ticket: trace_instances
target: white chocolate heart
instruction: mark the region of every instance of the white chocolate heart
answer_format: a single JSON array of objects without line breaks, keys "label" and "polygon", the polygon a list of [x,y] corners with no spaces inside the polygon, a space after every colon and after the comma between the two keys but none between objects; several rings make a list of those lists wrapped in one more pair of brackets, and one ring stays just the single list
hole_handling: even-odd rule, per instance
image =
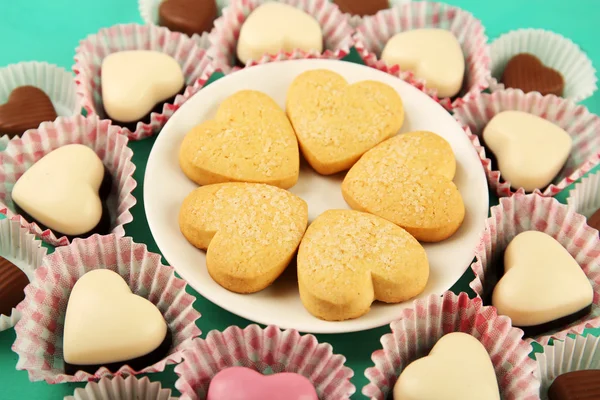
[{"label": "white chocolate heart", "polygon": [[560,171],[568,158],[572,145],[572,140],[568,133],[558,126],[538,116],[520,111],[505,111],[496,115],[486,126],[483,132],[483,138],[486,145],[496,156],[501,175],[509,182],[514,189],[523,188],[529,192],[546,187]]},{"label": "white chocolate heart", "polygon": [[49,153],[39,160],[18,179],[12,191],[13,201],[33,218],[51,229],[67,235],[78,235],[91,231],[98,223],[102,216],[102,204],[99,195],[99,189],[102,183],[104,175],[104,165],[100,159],[93,150],[86,146],[78,144],[71,144],[59,148]]},{"label": "white chocolate heart", "polygon": [[382,53],[381,59],[389,66],[398,65],[403,70],[413,71],[415,77],[425,80],[427,87],[436,89],[440,98],[455,96],[461,90],[465,69],[465,61],[460,44],[456,38],[450,31],[443,29],[417,29],[399,33],[392,37],[387,43]]},{"label": "white chocolate heart", "polygon": [[152,352],[163,342],[167,333],[167,325],[160,311],[148,300],[132,293],[129,287],[120,275],[110,270],[100,269],[87,272],[75,284],[69,298],[65,320],[63,348],[64,360],[70,364],[85,365],[106,364],[134,359]]},{"label": "white chocolate heart", "polygon": [[101,70],[102,100],[105,111],[111,119],[122,122],[136,122],[146,116],[157,104],[170,98],[177,94],[184,87],[184,76],[181,68],[177,61],[168,55],[157,51],[135,50],[112,53],[103,60]]},{"label": "white chocolate heart", "polygon": [[417,360],[408,365],[401,374],[394,387],[394,400],[499,400],[500,396],[494,368],[485,347],[475,338],[465,333],[456,332],[445,335],[435,345],[428,356]]},{"label": "white chocolate heart", "polygon": [[523,327],[539,325],[576,313],[592,303],[594,294],[593,289],[587,277],[575,260],[561,244],[545,233],[534,231],[526,231],[516,236],[509,244],[504,253],[504,275],[494,288],[492,302],[500,314],[508,316],[512,319],[513,325]]},{"label": "white chocolate heart", "polygon": [[312,16],[297,8],[286,4],[275,2],[267,2],[254,10],[247,18],[240,31],[237,47],[237,54],[239,61],[245,64],[252,60],[258,60],[265,54],[275,54],[282,50],[288,52],[298,49],[305,51],[316,51],[321,53],[323,49],[323,37],[320,25]]}]

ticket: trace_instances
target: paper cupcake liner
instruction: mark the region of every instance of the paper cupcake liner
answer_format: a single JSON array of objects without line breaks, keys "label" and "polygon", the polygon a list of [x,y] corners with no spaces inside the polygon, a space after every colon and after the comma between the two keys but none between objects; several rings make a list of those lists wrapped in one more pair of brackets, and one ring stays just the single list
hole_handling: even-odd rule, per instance
[{"label": "paper cupcake liner", "polygon": [[540,29],[519,29],[502,35],[491,43],[491,66],[490,89],[494,91],[502,90],[506,87],[500,81],[505,67],[509,60],[514,56],[521,53],[529,53],[538,57],[543,64],[560,72],[565,82],[563,97],[578,102],[590,97],[597,89],[596,71],[586,53],[570,40],[557,33]]},{"label": "paper cupcake liner", "polygon": [[[132,50],[150,50],[162,52],[174,58],[182,67],[187,87],[184,93],[189,93],[189,88],[197,83],[204,75],[209,74],[214,70],[204,48],[200,47],[196,41],[182,33],[172,32],[166,28],[153,25],[122,24],[103,29],[81,41],[76,51],[74,70],[76,78],[77,93],[81,99],[82,106],[87,110],[88,116],[102,114],[101,83],[100,69],[103,59],[110,54],[121,51]],[[131,131],[127,128],[123,128],[123,133],[133,140],[138,140],[157,134],[177,109],[189,97],[185,94],[176,96],[175,104],[165,103],[161,113],[151,113],[150,123],[138,122],[135,131]]]},{"label": "paper cupcake liner", "polygon": [[28,85],[37,87],[45,92],[52,102],[58,116],[72,116],[81,114],[81,106],[77,96],[73,74],[60,67],[44,62],[34,62],[23,62],[10,65],[0,69],[0,104],[6,103],[12,91],[18,87]]},{"label": "paper cupcake liner", "polygon": [[[364,17],[361,24],[357,26],[354,37],[356,49],[367,65],[393,75],[410,83],[426,93],[447,109],[451,110],[470,100],[489,86],[490,68],[489,48],[487,44],[487,38],[483,24],[470,13],[459,8],[442,3],[419,1],[396,6],[372,16]],[[455,100],[448,98],[437,98],[437,90],[427,87],[427,82],[421,79],[417,79],[411,71],[401,70],[398,65],[387,65],[379,58],[386,44],[395,34],[410,30],[423,28],[437,28],[449,30],[455,35],[461,46],[465,59],[466,74],[461,93]]]},{"label": "paper cupcake liner", "polygon": [[566,337],[563,341],[555,341],[553,345],[547,345],[543,346],[543,353],[536,353],[537,369],[537,374],[541,379],[540,398],[543,400],[548,400],[548,388],[558,376],[570,372],[584,370],[600,369],[600,338],[589,335],[587,336]]},{"label": "paper cupcake liner", "polygon": [[568,207],[574,211],[587,217],[588,218],[592,216],[600,207],[600,172],[586,176],[578,183],[574,187],[569,193],[567,200]]},{"label": "paper cupcake liner", "polygon": [[[18,221],[12,221],[8,219],[0,220],[0,256],[11,262],[22,270],[27,276],[30,282],[34,280],[35,271],[41,264],[43,257],[46,255],[47,249],[41,246],[41,241],[37,240],[33,234],[29,233],[27,229],[21,227]],[[4,315],[0,314],[0,332],[13,327],[20,319],[20,312],[13,308],[11,315]]]},{"label": "paper cupcake liner", "polygon": [[[12,347],[19,357],[17,370],[27,370],[31,381],[44,380],[48,383],[78,382],[94,380],[107,377],[164,371],[166,365],[180,362],[184,350],[192,346],[192,339],[201,333],[194,322],[201,316],[193,307],[195,298],[186,292],[187,283],[175,276],[174,268],[162,264],[160,255],[149,252],[144,244],[134,243],[131,238],[119,238],[114,235],[101,236],[95,235],[87,239],[76,239],[67,247],[57,248],[55,252],[44,258],[42,266],[36,271],[35,281],[25,289],[26,298],[17,308],[23,316],[15,327],[16,339]],[[65,375],[62,355],[64,322],[69,296],[76,281],[87,272],[96,269],[109,269],[121,275],[134,293],[146,298],[157,306],[165,318],[173,338],[172,348],[164,359],[137,372],[127,365],[114,372],[102,367],[94,375],[79,370],[75,375]]]},{"label": "paper cupcake liner", "polygon": [[[265,54],[258,60],[252,60],[245,66],[251,66],[274,61],[309,58],[341,59],[348,54],[353,43],[352,36],[354,32],[347,19],[340,11],[338,7],[326,0],[281,0],[280,2],[299,8],[314,17],[321,25],[326,50],[322,53],[314,51],[309,52],[298,50],[290,52],[281,51],[276,54]],[[209,36],[210,46],[208,52],[214,61],[214,67],[228,73],[239,69],[239,67],[235,67],[236,47],[242,25],[253,10],[270,0],[231,0],[229,6],[223,10],[223,15],[215,21],[215,27]]]},{"label": "paper cupcake liner", "polygon": [[152,382],[146,377],[139,379],[132,376],[125,378],[119,376],[112,378],[103,378],[98,382],[90,382],[83,388],[77,388],[73,396],[67,396],[63,400],[176,400],[176,398],[171,396],[171,390],[162,387],[160,382]]},{"label": "paper cupcake liner", "polygon": [[451,292],[446,292],[443,296],[433,295],[413,302],[413,306],[402,311],[399,320],[390,323],[392,333],[384,335],[381,339],[383,349],[375,351],[371,357],[375,365],[367,369],[364,374],[370,382],[362,390],[363,395],[373,400],[385,400],[391,392],[400,374],[412,361],[427,356],[438,340],[443,336],[452,332],[464,332],[478,339],[488,352],[494,367],[502,399],[509,400],[537,400],[540,382],[534,375],[536,364],[529,356],[533,346],[522,340],[523,331],[512,327],[509,318],[497,315],[495,308],[483,305],[480,297],[470,300],[465,292],[457,296]]},{"label": "paper cupcake liner", "polygon": [[127,146],[127,137],[121,134],[121,128],[115,126],[108,120],[101,120],[95,116],[86,118],[80,115],[72,117],[59,117],[53,122],[42,123],[38,129],[29,130],[20,138],[15,138],[10,141],[5,151],[0,152],[0,213],[6,214],[8,218],[19,221],[21,225],[51,245],[58,246],[69,244],[67,236],[58,236],[49,229],[43,230],[34,222],[26,221],[21,215],[16,214],[11,194],[14,185],[24,172],[44,156],[57,148],[69,144],[83,144],[93,149],[111,174],[113,179],[113,188],[107,202],[111,211],[112,233],[120,237],[125,235],[123,226],[133,220],[130,210],[137,202],[132,193],[137,184],[133,177],[136,166],[130,161],[134,153]]},{"label": "paper cupcake liner", "polygon": [[346,360],[344,356],[333,354],[332,346],[326,343],[319,343],[314,335],[301,335],[295,330],[281,330],[275,326],[268,326],[264,329],[256,325],[250,325],[244,329],[233,325],[222,332],[210,331],[205,339],[196,339],[191,349],[184,353],[184,361],[175,367],[175,372],[179,377],[174,386],[182,393],[181,399],[205,400],[211,379],[220,371],[226,368],[236,366],[244,366],[262,373],[294,372],[305,376],[314,385],[320,400],[347,400],[355,391],[355,387],[350,381],[354,371],[344,365]]},{"label": "paper cupcake liner", "polygon": [[536,92],[526,93],[517,89],[509,89],[490,94],[483,93],[477,96],[468,103],[462,105],[454,110],[454,117],[462,125],[479,155],[485,170],[490,188],[500,197],[511,196],[515,191],[511,186],[510,182],[505,181],[497,167],[486,154],[486,150],[482,144],[482,133],[488,122],[497,114],[503,111],[512,110],[522,111],[538,116],[551,122],[564,129],[573,138],[573,147],[570,155],[564,167],[552,183],[542,191],[538,190],[534,192],[546,196],[554,196],[585,174],[600,162],[600,116],[590,113],[588,109],[569,100],[552,95],[543,96]]},{"label": "paper cupcake liner", "polygon": [[581,334],[585,328],[600,327],[600,266],[598,262],[600,243],[597,231],[587,225],[585,217],[574,212],[553,198],[543,197],[536,194],[525,194],[521,191],[508,198],[500,198],[500,204],[491,208],[491,215],[486,221],[480,242],[475,251],[475,260],[471,267],[476,276],[469,286],[479,295],[483,295],[485,278],[492,265],[504,251],[512,239],[520,233],[531,230],[546,233],[558,241],[578,263],[589,279],[594,291],[594,296],[591,313],[560,330],[550,331],[543,335],[525,339],[529,341],[535,341],[545,345],[551,338],[563,339],[569,334]]}]

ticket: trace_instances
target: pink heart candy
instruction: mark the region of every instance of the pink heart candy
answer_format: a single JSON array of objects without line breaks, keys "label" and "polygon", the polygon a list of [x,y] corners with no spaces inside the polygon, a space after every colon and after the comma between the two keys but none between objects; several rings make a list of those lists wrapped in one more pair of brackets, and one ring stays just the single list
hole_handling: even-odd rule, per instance
[{"label": "pink heart candy", "polygon": [[294,373],[285,372],[272,375],[263,375],[253,370],[243,367],[231,367],[220,371],[211,381],[208,392],[207,400],[318,400],[317,394],[315,389],[308,379],[301,375]]}]

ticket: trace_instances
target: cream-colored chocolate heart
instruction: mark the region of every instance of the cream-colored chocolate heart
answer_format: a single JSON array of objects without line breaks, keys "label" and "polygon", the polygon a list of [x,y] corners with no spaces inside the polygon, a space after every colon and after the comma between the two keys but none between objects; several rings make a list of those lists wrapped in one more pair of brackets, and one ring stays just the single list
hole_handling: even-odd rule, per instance
[{"label": "cream-colored chocolate heart", "polygon": [[341,75],[328,70],[311,70],[297,76],[288,90],[287,99],[287,113],[294,128],[303,154],[312,167],[318,172],[325,175],[333,174],[350,168],[365,152],[398,132],[402,126],[404,119],[404,112],[402,100],[394,89],[383,83],[375,81],[362,81],[349,85]]},{"label": "cream-colored chocolate heart", "polygon": [[428,355],[409,364],[401,374],[394,387],[394,399],[410,400],[500,400],[498,385],[493,365],[486,349],[477,339],[470,335],[463,333],[457,332],[447,334],[439,340]]},{"label": "cream-colored chocolate heart", "polygon": [[51,229],[66,235],[80,235],[93,230],[102,218],[102,202],[99,196],[99,192],[104,176],[104,165],[100,159],[93,150],[86,146],[78,144],[71,144],[59,148],[49,153],[34,164],[20,177],[14,186],[11,195],[14,202],[22,209],[37,221]]},{"label": "cream-colored chocolate heart", "polygon": [[321,53],[323,49],[323,35],[319,23],[310,15],[300,9],[287,4],[275,2],[267,2],[254,9],[242,25],[237,44],[237,55],[240,62],[245,64],[252,60],[258,61],[265,54],[274,55],[281,51],[290,52],[297,49],[309,52],[311,51]]},{"label": "cream-colored chocolate heart", "polygon": [[152,352],[163,342],[167,333],[167,325],[162,315],[155,305],[146,299],[132,293],[130,288],[120,275],[110,270],[100,269],[87,272],[75,284],[69,298],[65,320],[63,347],[64,359],[67,363],[78,365],[87,365],[106,364],[134,359]]},{"label": "cream-colored chocolate heart", "polygon": [[159,103],[171,98],[181,91],[184,85],[184,76],[181,68],[177,61],[170,56],[161,52],[144,50],[133,50],[113,53],[104,58],[101,68],[102,101],[105,111],[111,119],[121,122],[135,122],[141,120]]},{"label": "cream-colored chocolate heart", "polygon": [[493,290],[492,303],[498,310],[499,314],[509,316],[512,320],[513,325],[523,327],[539,325],[573,314],[592,304],[594,294],[593,288],[584,272],[567,250],[552,237],[542,232],[534,231],[526,231],[516,236],[509,244],[504,253],[504,274]]},{"label": "cream-colored chocolate heart", "polygon": [[484,143],[495,156],[502,176],[514,189],[523,188],[529,192],[547,187],[557,175],[569,157],[572,145],[572,140],[568,133],[558,126],[538,116],[520,111],[504,111],[494,116],[484,129],[483,134]]},{"label": "cream-colored chocolate heart", "polygon": [[417,29],[399,33],[392,37],[387,43],[382,53],[381,59],[389,66],[398,65],[403,70],[412,71],[417,78],[424,79],[427,87],[437,89],[437,95],[441,98],[454,96],[458,94],[462,85],[465,68],[465,61],[460,44],[455,36],[450,31],[443,29]]},{"label": "cream-colored chocolate heart", "polygon": [[284,112],[272,98],[262,92],[247,90],[236,93],[223,101],[220,105],[214,119],[203,122],[187,133],[181,145],[179,159],[181,168],[188,178],[200,185],[204,185],[227,182],[248,182],[269,184],[286,189],[295,185],[299,174],[299,153],[297,141],[292,127]]}]

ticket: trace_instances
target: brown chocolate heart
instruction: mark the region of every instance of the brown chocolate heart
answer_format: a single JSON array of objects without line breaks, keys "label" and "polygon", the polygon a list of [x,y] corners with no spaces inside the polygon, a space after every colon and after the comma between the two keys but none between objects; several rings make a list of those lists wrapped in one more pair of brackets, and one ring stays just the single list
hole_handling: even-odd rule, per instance
[{"label": "brown chocolate heart", "polygon": [[24,288],[30,283],[25,273],[19,268],[9,261],[3,258],[0,258],[0,314],[10,316],[14,307],[24,299]]},{"label": "brown chocolate heart", "polygon": [[599,209],[589,218],[587,220],[587,224],[591,227],[597,230],[600,230],[600,209]]},{"label": "brown chocolate heart", "polygon": [[44,91],[34,86],[21,86],[12,91],[7,102],[0,106],[0,134],[6,134],[12,136],[20,135],[29,129],[37,128],[43,121],[52,121],[58,117],[51,101]]},{"label": "brown chocolate heart", "polygon": [[389,0],[333,0],[334,3],[337,4],[341,11],[345,13],[349,13],[355,15],[363,16],[368,15],[373,15],[382,10],[386,9],[390,7]]},{"label": "brown chocolate heart", "polygon": [[562,75],[557,71],[551,68],[544,66],[536,56],[526,53],[521,53],[510,59],[505,68],[501,81],[508,87],[522,89],[525,93],[532,92],[539,92],[543,95],[551,94],[562,96],[564,88],[564,80]]},{"label": "brown chocolate heart", "polygon": [[159,25],[169,28],[170,30],[184,33],[190,36],[210,31],[217,16],[217,8],[215,0],[164,0],[159,7]]},{"label": "brown chocolate heart", "polygon": [[555,400],[600,399],[600,370],[580,370],[566,373],[558,376],[549,388],[548,395],[549,400]]}]

